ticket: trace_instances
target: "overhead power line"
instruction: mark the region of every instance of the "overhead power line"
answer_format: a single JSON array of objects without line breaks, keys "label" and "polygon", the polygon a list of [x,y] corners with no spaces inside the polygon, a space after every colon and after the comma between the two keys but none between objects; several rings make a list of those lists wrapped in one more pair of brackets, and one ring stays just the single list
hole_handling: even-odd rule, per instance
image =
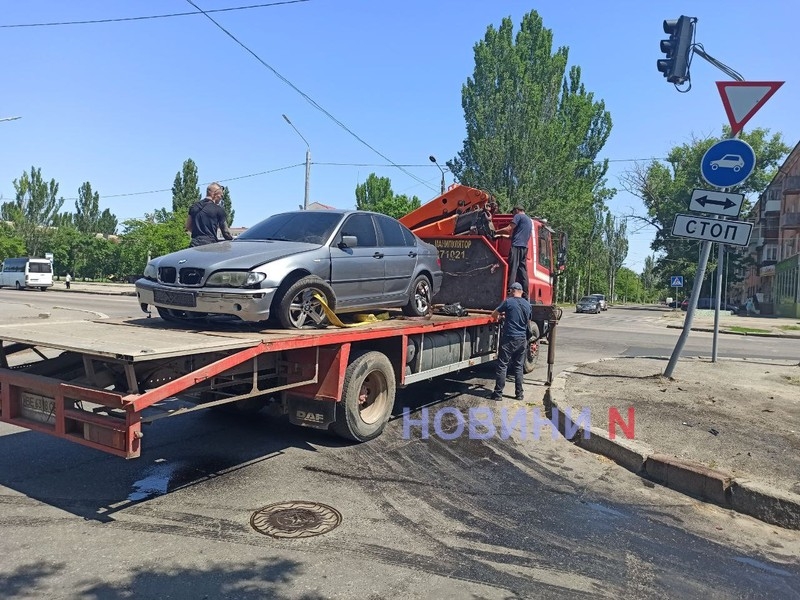
[{"label": "overhead power line", "polygon": [[[15,24],[0,25],[0,28],[22,28],[45,27],[75,25],[95,24],[138,21],[167,18],[179,17],[203,14],[203,11],[196,11],[131,17],[73,21]],[[284,0],[274,2],[209,10],[204,12],[212,13],[237,11],[271,7],[282,5],[286,5],[311,1],[309,0]]]},{"label": "overhead power line", "polygon": [[367,142],[330,113],[313,99],[275,69],[264,60],[255,52],[219,23],[205,11],[198,6],[191,0],[187,0],[188,3],[202,13],[215,25],[261,64],[272,72],[277,77],[300,95],[310,104],[317,109],[362,144],[405,174],[416,181],[423,184],[432,189],[435,189],[422,179],[397,164]]}]

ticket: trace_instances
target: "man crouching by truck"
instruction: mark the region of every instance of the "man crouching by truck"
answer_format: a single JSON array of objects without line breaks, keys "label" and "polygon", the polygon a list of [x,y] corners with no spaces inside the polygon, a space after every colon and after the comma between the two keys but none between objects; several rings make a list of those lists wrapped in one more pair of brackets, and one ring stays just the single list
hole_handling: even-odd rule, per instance
[{"label": "man crouching by truck", "polygon": [[523,288],[520,283],[514,282],[510,288],[512,296],[505,299],[498,308],[493,311],[492,317],[497,320],[501,314],[505,316],[501,332],[494,390],[490,398],[494,400],[501,400],[509,367],[514,375],[515,381],[515,397],[518,401],[523,399],[523,365],[528,343],[527,337],[528,325],[531,315],[531,306],[528,300],[522,297]]}]

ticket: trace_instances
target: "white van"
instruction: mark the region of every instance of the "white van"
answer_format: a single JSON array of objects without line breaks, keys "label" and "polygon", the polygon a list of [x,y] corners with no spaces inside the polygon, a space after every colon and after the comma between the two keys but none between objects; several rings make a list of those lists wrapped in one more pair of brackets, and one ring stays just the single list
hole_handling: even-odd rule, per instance
[{"label": "white van", "polygon": [[8,258],[3,261],[0,270],[0,287],[14,287],[19,290],[29,287],[38,288],[44,291],[53,285],[52,264],[48,259],[40,258]]}]

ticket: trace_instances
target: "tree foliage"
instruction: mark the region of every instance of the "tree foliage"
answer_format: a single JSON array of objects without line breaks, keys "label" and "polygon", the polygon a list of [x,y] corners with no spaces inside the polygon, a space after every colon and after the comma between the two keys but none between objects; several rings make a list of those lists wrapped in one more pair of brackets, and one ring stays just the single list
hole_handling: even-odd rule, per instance
[{"label": "tree foliage", "polygon": [[357,185],[355,192],[356,198],[356,209],[382,213],[398,219],[415,209],[420,207],[421,203],[417,195],[410,198],[406,195],[397,195],[392,191],[390,179],[371,173],[363,184]]},{"label": "tree foliage", "polygon": [[96,232],[107,236],[110,235],[115,235],[118,227],[118,220],[116,216],[110,212],[110,210],[106,208],[102,212],[98,218],[96,228]]},{"label": "tree foliage", "polygon": [[75,202],[74,225],[77,230],[82,233],[96,233],[100,214],[99,205],[99,192],[93,191],[89,181],[82,183],[78,191],[78,198]]},{"label": "tree foliage", "polygon": [[618,224],[616,219],[608,212],[605,217],[604,230],[604,239],[607,252],[607,269],[609,285],[609,300],[614,301],[615,297],[615,286],[617,274],[621,268],[624,261],[627,256],[629,243],[626,234],[627,222],[623,218]]},{"label": "tree foliage", "polygon": [[[562,46],[553,52],[553,32],[543,27],[542,19],[534,10],[523,17],[519,31],[514,35],[511,18],[504,19],[498,29],[489,26],[483,40],[474,45],[475,68],[462,89],[462,102],[468,134],[457,157],[447,163],[457,180],[463,184],[483,189],[495,195],[504,209],[520,203],[531,214],[545,216],[556,228],[566,231],[571,241],[568,262],[573,265],[582,263],[580,249],[586,249],[586,240],[590,238],[595,207],[602,208],[615,191],[606,187],[607,161],[596,160],[610,133],[612,123],[610,114],[581,81],[581,69],[577,66],[568,67],[568,48]],[[581,268],[566,271],[576,292]]]},{"label": "tree foliage", "polygon": [[187,247],[188,243],[187,235],[184,229],[185,220],[188,213],[185,209],[171,214],[170,218],[163,222],[147,219],[131,219],[123,222],[123,231],[120,249],[118,272],[124,276],[142,274],[148,259],[167,254]]},{"label": "tree foliage", "polygon": [[172,212],[177,212],[180,210],[188,211],[192,204],[201,198],[200,189],[198,183],[197,167],[194,161],[190,157],[183,163],[181,171],[176,174],[172,188]]},{"label": "tree foliage", "polygon": [[4,203],[0,209],[3,220],[13,222],[15,229],[23,240],[25,244],[27,252],[30,256],[37,256],[44,251],[42,243],[59,212],[64,202],[64,198],[57,198],[59,185],[52,179],[47,183],[41,175],[41,169],[32,167],[30,173],[24,171],[20,178],[13,181],[16,194],[15,201]]},{"label": "tree foliage", "polygon": [[0,222],[0,260],[8,258],[24,256],[26,253],[26,249],[24,241],[17,233],[12,225],[4,222]]},{"label": "tree foliage", "polygon": [[224,189],[223,195],[220,204],[225,211],[226,215],[226,219],[228,226],[231,226],[234,220],[235,210],[232,205],[232,201],[230,195],[230,191],[227,185]]}]

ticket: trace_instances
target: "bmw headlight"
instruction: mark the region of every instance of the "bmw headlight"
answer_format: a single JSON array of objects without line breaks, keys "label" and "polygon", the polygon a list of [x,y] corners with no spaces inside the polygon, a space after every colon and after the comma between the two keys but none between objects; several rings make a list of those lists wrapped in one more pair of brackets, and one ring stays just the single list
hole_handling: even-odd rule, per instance
[{"label": "bmw headlight", "polygon": [[231,271],[220,271],[211,275],[207,280],[205,285],[208,287],[224,287],[237,288],[254,287],[263,281],[266,277],[265,273],[255,272]]},{"label": "bmw headlight", "polygon": [[144,278],[151,280],[157,280],[157,268],[153,262],[149,262],[146,266],[143,274]]}]

